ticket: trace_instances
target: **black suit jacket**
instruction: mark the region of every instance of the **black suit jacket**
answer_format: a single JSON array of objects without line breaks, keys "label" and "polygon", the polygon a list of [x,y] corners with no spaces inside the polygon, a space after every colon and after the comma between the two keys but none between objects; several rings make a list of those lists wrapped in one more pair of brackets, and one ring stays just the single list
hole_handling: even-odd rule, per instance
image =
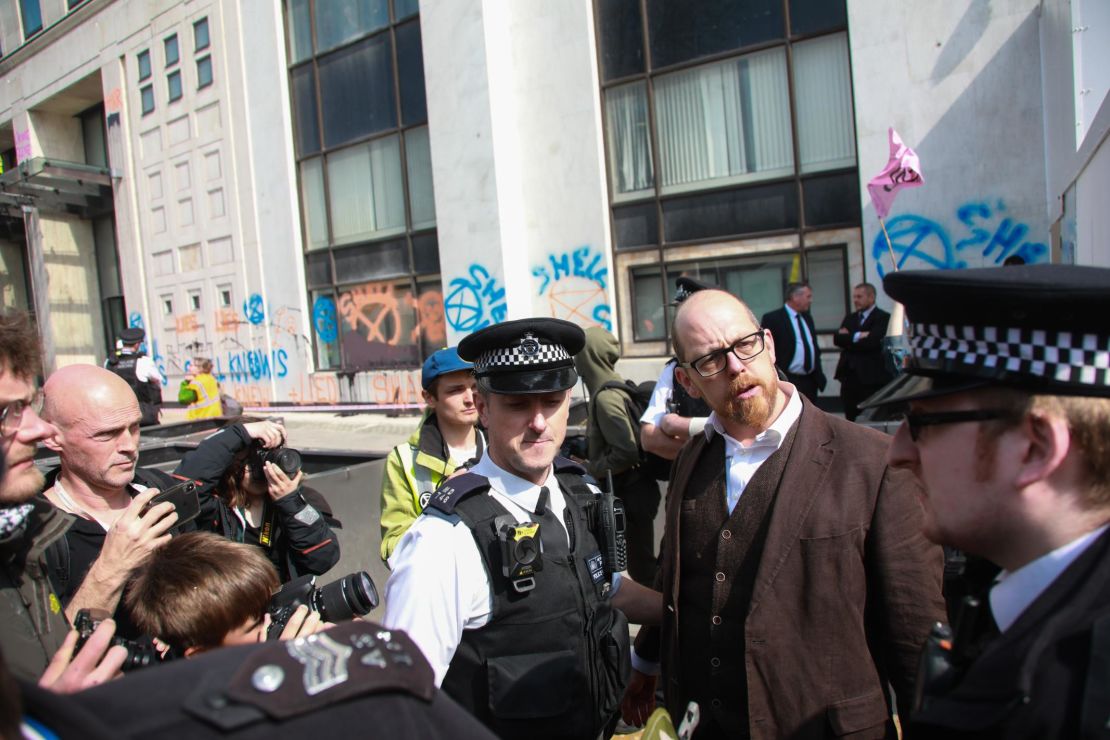
[{"label": "black suit jacket", "polygon": [[1078,558],[1003,633],[992,640],[951,689],[939,696],[930,696],[924,707],[911,717],[907,738],[1083,738],[1104,737],[1110,708],[1110,558],[1110,532],[1104,533]]},{"label": "black suit jacket", "polygon": [[[841,324],[841,329],[846,329],[847,333],[836,333],[833,338],[835,344],[842,352],[834,377],[842,382],[846,380],[861,385],[882,385],[892,379],[886,368],[881,343],[886,334],[891,315],[876,306],[862,323],[859,319],[859,312],[854,311],[846,316]],[[856,342],[852,341],[853,333],[867,331],[869,335]]]},{"label": "black suit jacket", "polygon": [[[761,323],[763,327],[770,330],[774,340],[776,356],[776,364],[785,374],[794,358],[796,335],[796,329],[786,308],[784,307],[766,313],[762,318]],[[811,315],[807,312],[801,314],[813,338],[815,355],[814,364],[818,387],[823,391],[827,382],[821,364],[821,350],[817,340],[817,335],[814,322]]]}]

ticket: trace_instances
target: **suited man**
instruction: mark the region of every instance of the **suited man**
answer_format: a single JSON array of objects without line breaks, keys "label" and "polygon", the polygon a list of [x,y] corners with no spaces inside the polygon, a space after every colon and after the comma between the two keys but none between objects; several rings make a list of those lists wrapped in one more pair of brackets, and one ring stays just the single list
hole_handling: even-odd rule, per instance
[{"label": "suited man", "polygon": [[853,289],[852,298],[854,311],[845,317],[833,338],[835,345],[841,349],[841,356],[834,376],[841,383],[841,397],[846,418],[853,422],[859,414],[858,404],[878,390],[892,379],[884,360],[881,343],[886,334],[890,318],[890,314],[875,306],[876,294],[875,286],[869,283],[861,283]]},{"label": "suited man", "polygon": [[822,369],[814,322],[809,312],[813,298],[813,291],[806,282],[787,284],[785,305],[781,308],[767,313],[762,317],[762,326],[770,331],[778,351],[776,364],[786,375],[787,379],[811,401],[816,401],[819,392],[825,388],[827,381]]},{"label": "suited man", "polygon": [[980,585],[978,610],[966,601],[948,657],[953,667],[943,680],[926,683],[922,707],[909,715],[908,738],[1105,738],[1110,702],[1110,522],[1110,373],[1106,370],[1110,346],[1110,269],[1064,265],[1029,265],[966,270],[898,272],[885,277],[885,292],[905,305],[912,329],[912,353],[906,372],[884,390],[878,404],[909,404],[889,451],[891,465],[912,472],[923,484],[926,537],[988,559],[1003,570]]},{"label": "suited man", "polygon": [[667,708],[677,721],[690,700],[699,702],[702,719],[694,738],[818,738],[850,735],[854,738],[892,738],[896,735],[886,688],[889,682],[904,706],[911,697],[920,648],[931,624],[945,614],[941,594],[942,553],[921,534],[922,513],[912,475],[887,468],[885,456],[890,437],[823,412],[775,374],[776,342],[739,299],[718,289],[693,294],[678,309],[674,326],[679,382],[713,409],[704,432],[692,438],[676,460],[666,506],[666,525],[657,585],[666,605],[662,626],[641,629],[635,644],[635,673],[623,706],[627,721],[640,721],[653,704],[656,668],[661,667]]}]

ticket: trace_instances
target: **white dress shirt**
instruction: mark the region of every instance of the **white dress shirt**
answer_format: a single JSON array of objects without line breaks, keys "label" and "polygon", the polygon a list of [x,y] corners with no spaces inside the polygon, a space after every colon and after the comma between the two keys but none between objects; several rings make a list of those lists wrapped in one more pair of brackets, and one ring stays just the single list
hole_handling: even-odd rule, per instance
[{"label": "white dress shirt", "polygon": [[791,363],[788,368],[788,372],[797,375],[805,374],[805,342],[809,344],[811,360],[816,368],[816,346],[810,333],[808,325],[804,318],[801,319],[802,333],[798,330],[798,318],[800,314],[788,305],[784,305],[789,317],[791,328],[795,336],[795,350]]},{"label": "white dress shirt", "polygon": [[[389,560],[391,574],[385,586],[385,612],[382,621],[386,627],[404,630],[420,648],[434,670],[436,686],[441,685],[465,629],[477,629],[489,623],[492,611],[492,588],[476,542],[470,530],[455,516],[447,516],[429,507],[402,536]],[[492,496],[521,523],[528,522],[537,505],[541,487],[504,471],[485,454],[471,471],[488,479]],[[548,509],[562,522],[565,501],[552,468],[544,484],[549,490]],[[619,575],[615,573],[613,596],[619,588]]]},{"label": "white dress shirt", "polygon": [[[860,312],[860,317],[859,319],[861,327],[866,321],[873,311],[875,307],[874,303],[872,306]],[[861,338],[862,330],[852,333],[852,342],[858,342]]]},{"label": "white dress shirt", "polygon": [[989,595],[992,614],[1001,633],[1005,632],[1038,597],[1091,545],[1106,531],[1109,525],[1104,525],[1048,553],[1012,572],[1003,571],[998,577]]},{"label": "white dress shirt", "polygon": [[800,416],[802,405],[794,385],[779,381],[779,389],[789,398],[782,412],[768,428],[759,434],[746,446],[727,434],[715,411],[711,414],[704,432],[708,441],[714,433],[722,434],[725,443],[726,491],[726,507],[731,514],[744,490],[760,466],[780,447],[787,433]]},{"label": "white dress shirt", "polygon": [[675,360],[666,362],[657,381],[648,405],[639,420],[640,423],[650,423],[659,427],[662,419],[666,414],[668,405],[673,395],[673,391]]}]

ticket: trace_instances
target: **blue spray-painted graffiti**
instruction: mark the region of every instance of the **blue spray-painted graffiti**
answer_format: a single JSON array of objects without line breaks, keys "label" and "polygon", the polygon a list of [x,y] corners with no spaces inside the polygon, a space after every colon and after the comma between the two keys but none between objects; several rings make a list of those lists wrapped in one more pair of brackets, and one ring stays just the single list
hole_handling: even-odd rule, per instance
[{"label": "blue spray-painted graffiti", "polygon": [[248,299],[243,304],[243,314],[250,324],[255,325],[262,324],[265,318],[265,307],[262,298],[259,294],[255,293],[250,295]]},{"label": "blue spray-painted graffiti", "polygon": [[329,344],[335,342],[338,336],[338,330],[337,307],[334,299],[329,296],[318,296],[314,302],[313,309],[313,318],[315,330],[320,341]]},{"label": "blue spray-painted graffiti", "polygon": [[[168,376],[165,369],[164,358],[159,351],[158,341],[153,338],[152,343],[153,351],[151,357],[159,372],[161,379],[161,383],[163,387],[168,386]],[[141,316],[139,318],[141,322]]]},{"label": "blue spray-painted graffiti", "polygon": [[582,246],[559,255],[550,255],[545,263],[533,268],[532,275],[541,281],[537,293],[539,297],[547,296],[552,316],[572,321],[584,326],[600,325],[608,331],[612,331],[611,308],[608,302],[607,285],[608,268],[603,254],[592,251],[589,246]]},{"label": "blue spray-painted graffiti", "polygon": [[134,328],[145,328],[143,318],[140,312],[131,312],[129,316],[129,327]]},{"label": "blue spray-painted graffiti", "polygon": [[212,374],[219,380],[226,377],[234,382],[240,383],[272,378],[285,378],[288,374],[288,351],[279,348],[268,353],[261,349],[249,349],[238,352],[227,352],[225,358],[218,358]]},{"label": "blue spray-painted graffiti", "polygon": [[472,264],[468,271],[468,277],[456,277],[449,283],[446,297],[444,301],[444,309],[447,322],[456,331],[471,332],[505,320],[507,313],[504,288],[499,288],[497,278],[493,277],[485,267],[479,264]]},{"label": "blue spray-painted graffiti", "polygon": [[[992,204],[985,201],[969,202],[959,207],[956,212],[957,219],[965,228],[967,232],[951,235],[941,223],[916,214],[899,215],[886,223],[899,269],[910,268],[960,269],[968,267],[970,258],[974,257],[977,264],[1002,264],[1008,257],[1016,256],[1031,264],[1044,261],[1048,258],[1048,248],[1045,243],[1027,240],[1031,227],[1005,215],[1006,205],[1000,199]],[[880,231],[874,240],[872,252],[880,277],[889,271],[890,257],[886,239]],[[957,240],[953,236],[964,236]]]}]

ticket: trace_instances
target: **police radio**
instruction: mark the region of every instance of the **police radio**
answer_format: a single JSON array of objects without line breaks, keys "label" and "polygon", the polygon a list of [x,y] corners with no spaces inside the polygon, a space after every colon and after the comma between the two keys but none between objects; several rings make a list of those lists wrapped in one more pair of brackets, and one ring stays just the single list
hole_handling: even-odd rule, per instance
[{"label": "police radio", "polygon": [[543,561],[540,556],[539,523],[533,522],[518,523],[512,515],[501,515],[494,520],[494,525],[501,548],[503,576],[507,577],[516,593],[525,593],[535,588],[535,574],[542,570]]},{"label": "police radio", "polygon": [[626,518],[623,502],[613,494],[613,483],[611,470],[607,474],[608,491],[602,491],[590,513],[596,517],[597,527],[590,526],[596,532],[600,533],[601,546],[605,568],[609,574],[627,570]]}]

